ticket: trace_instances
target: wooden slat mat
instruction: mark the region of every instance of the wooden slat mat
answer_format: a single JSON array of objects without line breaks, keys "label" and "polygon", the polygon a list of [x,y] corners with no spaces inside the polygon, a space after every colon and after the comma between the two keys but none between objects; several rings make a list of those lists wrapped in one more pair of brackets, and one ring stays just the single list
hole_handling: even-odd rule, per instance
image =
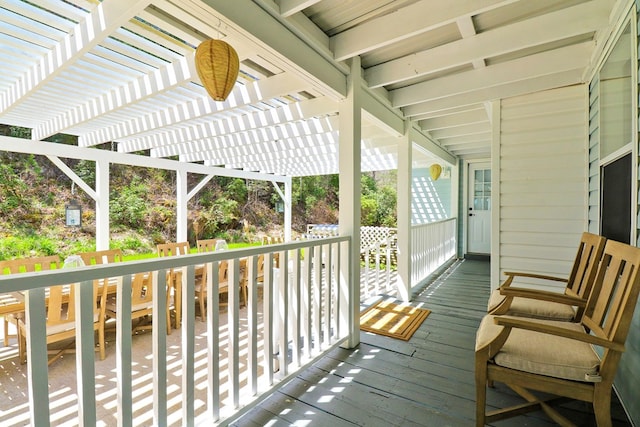
[{"label": "wooden slat mat", "polygon": [[361,313],[360,320],[360,329],[366,331],[399,339],[405,340],[409,340],[413,334],[420,326],[430,313],[430,310],[415,307],[407,305],[400,305],[385,301],[381,301]]}]

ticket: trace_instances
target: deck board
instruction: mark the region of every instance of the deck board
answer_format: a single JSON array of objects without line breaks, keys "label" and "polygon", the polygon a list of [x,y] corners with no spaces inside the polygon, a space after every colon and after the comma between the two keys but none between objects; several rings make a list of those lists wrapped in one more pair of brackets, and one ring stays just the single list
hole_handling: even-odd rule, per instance
[{"label": "deck board", "polygon": [[[453,264],[415,294],[412,303],[433,311],[410,340],[404,341],[362,332],[360,345],[354,349],[335,349],[306,370],[301,372],[278,392],[247,413],[233,424],[237,426],[270,425],[356,426],[474,426],[475,407],[474,360],[475,334],[480,321],[485,314],[489,290],[489,263],[485,261],[461,260]],[[580,426],[594,426],[595,422],[589,405],[580,401],[562,406],[561,412]],[[545,427],[555,425],[539,410],[527,415],[498,422],[496,426],[522,426]],[[487,393],[489,406],[497,406],[521,401],[501,383]],[[616,427],[631,426],[615,396],[612,405],[613,422]]]}]

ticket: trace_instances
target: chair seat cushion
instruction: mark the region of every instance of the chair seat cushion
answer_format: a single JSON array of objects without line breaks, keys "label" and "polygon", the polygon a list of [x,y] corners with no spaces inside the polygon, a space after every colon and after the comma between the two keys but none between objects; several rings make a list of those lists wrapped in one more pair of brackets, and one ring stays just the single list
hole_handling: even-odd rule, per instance
[{"label": "chair seat cushion", "polygon": [[[500,351],[494,356],[493,361],[497,365],[521,371],[584,382],[589,381],[589,377],[596,378],[599,372],[600,360],[593,347],[589,344],[562,337],[514,328]],[[488,315],[483,318],[477,333],[476,342],[476,350],[484,346],[497,336],[503,327],[494,323],[494,316]],[[543,323],[581,332],[585,329],[578,323],[541,320],[536,320],[536,323]]]},{"label": "chair seat cushion", "polygon": [[[572,321],[576,313],[575,309],[571,306],[554,302],[545,301],[526,298],[521,298],[515,297],[512,300],[508,313],[505,314],[516,316],[549,320]],[[492,310],[500,304],[505,298],[500,292],[499,289],[495,289],[491,294],[488,304],[488,311]]]}]

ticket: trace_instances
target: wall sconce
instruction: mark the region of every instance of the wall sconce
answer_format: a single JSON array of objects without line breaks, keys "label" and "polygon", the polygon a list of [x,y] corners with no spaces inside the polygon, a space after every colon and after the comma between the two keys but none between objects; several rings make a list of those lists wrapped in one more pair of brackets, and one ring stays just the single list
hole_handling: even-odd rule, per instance
[{"label": "wall sconce", "polygon": [[440,176],[442,172],[442,168],[441,165],[437,164],[434,164],[430,166],[430,174],[433,181],[436,181]]},{"label": "wall sconce", "polygon": [[65,207],[66,226],[71,226],[80,227],[82,220],[82,208],[78,202],[72,199]]}]

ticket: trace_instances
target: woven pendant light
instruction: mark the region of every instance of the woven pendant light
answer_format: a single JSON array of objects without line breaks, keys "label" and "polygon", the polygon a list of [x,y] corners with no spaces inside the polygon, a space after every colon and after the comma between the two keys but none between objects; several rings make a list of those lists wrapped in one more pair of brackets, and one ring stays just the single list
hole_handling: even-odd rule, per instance
[{"label": "woven pendant light", "polygon": [[430,168],[430,174],[432,178],[433,181],[436,181],[440,176],[442,171],[442,167],[438,164],[432,164]]},{"label": "woven pendant light", "polygon": [[237,53],[229,44],[221,40],[206,40],[197,47],[195,55],[195,61],[196,69],[202,83],[210,96],[216,101],[225,101],[233,88],[237,78],[239,69],[239,61]]}]

